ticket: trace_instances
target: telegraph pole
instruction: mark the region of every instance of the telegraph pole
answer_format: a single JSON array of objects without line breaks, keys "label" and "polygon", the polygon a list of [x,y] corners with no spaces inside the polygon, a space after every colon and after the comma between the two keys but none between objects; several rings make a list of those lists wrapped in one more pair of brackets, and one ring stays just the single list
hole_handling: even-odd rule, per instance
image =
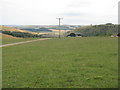
[{"label": "telegraph pole", "polygon": [[59,21],[59,39],[60,37],[60,20],[64,18],[57,18]]}]

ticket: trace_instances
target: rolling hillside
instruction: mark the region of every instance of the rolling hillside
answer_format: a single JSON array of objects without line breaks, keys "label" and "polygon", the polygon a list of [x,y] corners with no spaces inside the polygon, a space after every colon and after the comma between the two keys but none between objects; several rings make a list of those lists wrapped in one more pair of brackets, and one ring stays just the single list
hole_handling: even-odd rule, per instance
[{"label": "rolling hillside", "polygon": [[106,36],[117,35],[118,31],[118,25],[112,24],[104,24],[100,25],[93,25],[80,27],[73,31],[76,33],[80,33],[84,35],[85,36]]},{"label": "rolling hillside", "polygon": [[[48,32],[39,32],[41,33],[29,31],[20,29],[12,28],[14,27],[4,26],[0,26],[0,31],[11,31],[18,32],[29,33],[37,35],[39,34],[40,35],[44,34],[48,34]],[[52,32],[52,30],[49,31]]]},{"label": "rolling hillside", "polygon": [[0,32],[1,30],[4,31],[8,31],[21,32],[34,34],[38,34],[38,33],[27,31],[19,29],[13,28],[14,27],[5,26],[1,26],[0,24]]},{"label": "rolling hillside", "polygon": [[38,33],[31,32],[23,30],[17,29],[11,27],[5,26],[0,26],[0,32],[4,34],[10,35],[14,37],[27,38],[31,38],[40,37],[42,35],[38,35]]},{"label": "rolling hillside", "polygon": [[29,31],[19,30],[21,29],[16,29],[11,27],[5,26],[0,26],[0,30],[6,31],[10,31],[21,32],[27,32]]}]

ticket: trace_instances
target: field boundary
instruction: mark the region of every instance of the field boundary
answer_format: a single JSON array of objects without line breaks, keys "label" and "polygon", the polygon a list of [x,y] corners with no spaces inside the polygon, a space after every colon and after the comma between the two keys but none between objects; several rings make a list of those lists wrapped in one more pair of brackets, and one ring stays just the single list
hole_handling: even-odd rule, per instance
[{"label": "field boundary", "polygon": [[[1,45],[0,46],[1,47],[11,46],[21,44],[33,42],[45,40],[49,40],[47,39],[36,39],[38,40],[33,40],[21,42],[13,43]],[[49,39],[51,39],[50,37]]]}]

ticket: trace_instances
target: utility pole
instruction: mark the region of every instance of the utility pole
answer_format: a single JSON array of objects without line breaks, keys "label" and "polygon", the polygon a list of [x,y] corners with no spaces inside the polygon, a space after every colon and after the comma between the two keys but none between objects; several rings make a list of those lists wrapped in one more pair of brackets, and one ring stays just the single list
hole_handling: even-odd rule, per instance
[{"label": "utility pole", "polygon": [[57,18],[59,21],[59,39],[60,37],[60,20],[64,18]]}]

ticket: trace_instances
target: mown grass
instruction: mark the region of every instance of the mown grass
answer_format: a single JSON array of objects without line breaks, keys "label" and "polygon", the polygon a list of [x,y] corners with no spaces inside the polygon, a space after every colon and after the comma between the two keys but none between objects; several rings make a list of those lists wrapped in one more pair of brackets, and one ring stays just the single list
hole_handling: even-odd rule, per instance
[{"label": "mown grass", "polygon": [[105,37],[86,37],[82,38],[71,38],[53,39],[49,40],[30,43],[23,44],[19,45],[4,47],[3,48],[3,88],[56,88],[114,88],[118,87],[118,54],[117,50],[118,50],[117,38]]}]

